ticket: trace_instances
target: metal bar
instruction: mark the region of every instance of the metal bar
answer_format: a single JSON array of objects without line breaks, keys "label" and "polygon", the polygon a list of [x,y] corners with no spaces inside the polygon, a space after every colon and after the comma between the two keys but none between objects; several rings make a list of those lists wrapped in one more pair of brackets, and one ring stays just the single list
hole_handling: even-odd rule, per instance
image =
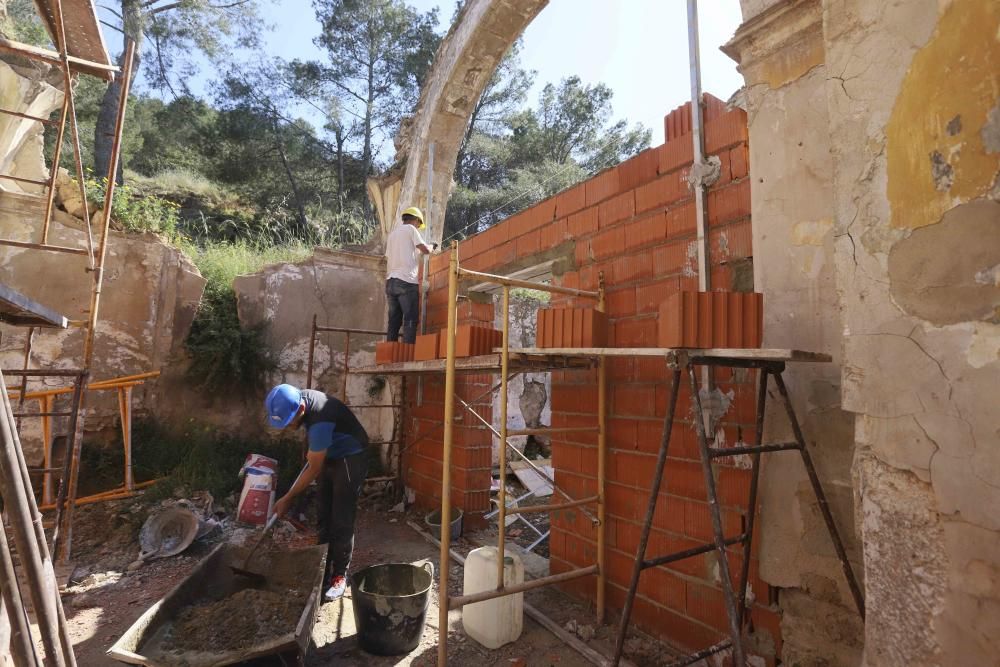
[{"label": "metal bar", "polygon": [[543,505],[520,507],[512,507],[506,510],[506,514],[521,514],[556,511],[576,507],[582,505],[593,503],[599,503],[600,499],[600,495],[595,495],[569,502]]},{"label": "metal bar", "polygon": [[49,188],[47,199],[41,239],[43,244],[48,243],[48,235],[52,212],[54,206],[55,186],[59,171],[59,164],[61,160],[61,154],[64,137],[71,91],[65,91],[61,109],[51,165]]},{"label": "metal bar", "polygon": [[[104,265],[110,233],[111,211],[116,182],[117,167],[120,159],[123,127],[135,51],[135,42],[129,38],[127,42],[120,98],[108,171],[103,216],[103,221],[98,254],[95,259],[94,282],[91,297],[88,328],[84,343],[84,367],[90,369],[92,364],[97,321],[103,284]],[[71,551],[73,513],[77,490],[82,442],[82,437],[76,440],[73,450],[72,465],[69,473],[68,502],[65,513],[66,526],[62,559],[68,561]]]},{"label": "metal bar", "polygon": [[[597,562],[599,569],[596,585],[597,587],[595,601],[597,626],[603,625],[606,611],[607,557],[606,536],[607,525],[606,514],[606,490],[607,430],[607,367],[605,358],[601,357],[598,362],[598,422],[597,473],[598,516],[597,539]],[[595,309],[599,312],[604,312],[606,307],[605,280],[603,270],[598,275],[598,302]]]},{"label": "metal bar", "polygon": [[[42,498],[44,504],[49,504],[53,502],[52,476],[50,472],[56,472],[59,470],[52,468],[52,425],[50,417],[42,417],[43,457],[44,465],[45,469],[43,479],[43,493]],[[39,399],[40,410],[43,412],[51,412],[55,398],[50,396],[46,396]],[[72,417],[72,409],[68,414]]]},{"label": "metal bar", "polygon": [[[0,38],[0,52],[12,53],[36,60],[56,65],[62,65],[62,60],[59,52],[3,38]],[[113,73],[119,71],[118,67],[84,59],[69,55],[69,61],[75,70],[84,71],[93,70],[90,74],[95,75],[99,74],[105,78],[113,77]]]},{"label": "metal bar", "polygon": [[[743,627],[748,618],[746,589],[748,584],[753,532],[756,514],[756,506],[760,472],[760,450],[752,454],[751,463],[751,482],[749,491],[743,548],[743,558],[738,590],[738,608],[740,627]],[[759,375],[756,414],[755,439],[758,446],[763,440],[768,371],[762,370]]]},{"label": "metal bar", "polygon": [[596,565],[575,569],[562,573],[528,581],[496,590],[488,590],[477,593],[449,598],[449,607],[454,610],[466,605],[493,599],[575,579],[598,573],[598,566]]},{"label": "metal bar", "polygon": [[353,410],[358,409],[398,409],[406,407],[401,404],[385,404],[365,405],[361,405],[347,404],[347,406]]},{"label": "metal bar", "polygon": [[72,415],[72,411],[56,412],[44,411],[46,412],[38,412],[34,413],[30,412],[14,412],[13,415],[15,418],[34,417],[68,417]]},{"label": "metal bar", "polygon": [[[508,415],[509,327],[510,309],[510,286],[504,286],[502,292],[502,320],[501,377],[500,400],[500,442],[507,443]],[[498,455],[500,467],[498,500],[499,506],[497,556],[497,591],[504,589],[506,516],[507,511],[506,502],[507,446],[500,446]]]},{"label": "metal bar", "polygon": [[[68,46],[61,0],[54,0],[52,8],[56,26],[56,44],[61,54],[65,98],[68,102],[68,113],[71,123],[71,142],[73,146],[75,164],[88,244],[88,256],[91,268],[95,268],[94,255],[94,247],[89,208],[86,190],[86,174],[83,167],[81,146],[79,136],[79,126],[76,111]],[[127,55],[126,69],[123,89],[126,99],[131,75],[131,56]],[[116,169],[108,176],[107,189],[113,191]],[[106,215],[110,215],[110,199],[106,204]],[[129,51],[129,40],[126,40],[126,51]],[[116,156],[111,155],[112,162],[116,162]],[[116,131],[116,137],[121,133]]]},{"label": "metal bar", "polygon": [[82,437],[81,429],[77,426],[81,424],[80,413],[83,408],[83,388],[86,380],[87,374],[77,376],[73,389],[72,404],[72,413],[68,430],[69,440],[64,455],[63,468],[57,493],[55,508],[56,512],[52,540],[52,551],[58,555],[62,537],[61,528],[65,505],[65,501],[68,488],[69,475],[72,463],[72,453]]},{"label": "metal bar", "polygon": [[[575,499],[559,488],[554,479],[547,474],[522,452],[517,449],[509,441],[505,443],[516,454],[537,474],[553,486],[554,491],[571,501]],[[460,404],[464,407],[491,431],[495,435],[499,438],[500,432],[491,424],[480,415],[467,403],[461,397],[455,396]],[[586,510],[581,508],[581,512],[587,516],[593,523],[597,523],[598,519]]]},{"label": "metal bar", "polygon": [[679,391],[680,379],[680,369],[673,369],[670,398],[664,419],[660,447],[651,485],[649,499],[634,563],[629,588],[626,596],[616,640],[614,655],[612,659],[612,667],[617,667],[622,659],[627,631],[644,560],[663,476],[674,419]]},{"label": "metal bar", "polygon": [[5,174],[0,174],[0,179],[12,180],[13,181],[42,186],[47,186],[49,181],[44,181],[35,179],[31,179]]},{"label": "metal bar", "polygon": [[[693,156],[693,164],[697,166],[704,162],[704,146],[699,41],[697,0],[687,0],[688,43],[690,74]],[[697,229],[697,254],[699,291],[708,291],[711,287],[709,268],[709,252],[708,243],[709,239],[706,223],[706,201],[704,185],[699,182],[694,188]]]},{"label": "metal bar", "polygon": [[76,248],[47,244],[42,244],[18,241],[7,239],[0,239],[0,245],[30,249],[81,255],[87,255],[87,249]]},{"label": "metal bar", "polygon": [[124,488],[129,491],[134,490],[134,484],[132,458],[131,427],[131,387],[125,387],[118,390],[118,397],[123,438],[124,458]]},{"label": "metal bar", "polygon": [[807,448],[806,443],[788,394],[782,375],[779,373],[774,376],[783,403],[794,433],[796,440],[799,444],[799,450],[811,484],[830,535],[853,598],[862,620],[865,618],[865,604],[863,596],[850,564],[824,492]]},{"label": "metal bar", "polygon": [[306,389],[312,389],[314,354],[316,339],[317,327],[316,323],[317,319],[317,315],[314,313],[312,320],[309,353],[308,351]]},{"label": "metal bar", "polygon": [[451,255],[449,265],[448,304],[448,316],[446,350],[444,429],[442,463],[441,519],[439,571],[439,612],[438,667],[447,667],[447,648],[449,597],[448,592],[449,566],[451,490],[451,462],[454,431],[455,370],[458,280],[458,243],[452,242]]},{"label": "metal bar", "polygon": [[26,369],[24,370],[3,370],[4,376],[10,376],[47,377],[78,377],[86,374],[86,371],[75,369]]},{"label": "metal bar", "polygon": [[594,432],[594,426],[587,427],[567,427],[551,428],[547,427],[541,428],[513,429],[508,431],[508,435],[512,437],[516,436],[537,435],[543,435],[555,433],[580,432]]},{"label": "metal bar", "polygon": [[[718,547],[713,543],[708,543],[703,545],[649,559],[642,560],[642,567],[643,570],[675,562],[713,551]],[[724,545],[729,546],[737,544],[744,540],[745,534],[741,535],[724,540]]]},{"label": "metal bar", "polygon": [[47,663],[61,667],[68,665],[61,647],[57,606],[61,605],[53,585],[54,579],[46,574],[46,561],[42,549],[44,545],[38,543],[34,523],[40,520],[27,480],[26,471],[22,472],[19,441],[9,406],[9,398],[4,387],[0,409],[0,486],[6,512],[9,519],[20,564],[25,573],[46,657]]},{"label": "metal bar", "polygon": [[695,370],[694,366],[688,366],[687,370],[694,404],[694,420],[698,437],[701,461],[716,547],[720,581],[723,591],[729,623],[730,636],[733,642],[734,665],[744,665],[745,661],[739,621],[728,560],[714,475],[710,456],[704,417]]},{"label": "metal bar", "polygon": [[40,665],[30,630],[30,624],[25,611],[4,527],[0,521],[0,596],[10,627],[9,648],[15,664],[28,666]]},{"label": "metal bar", "polygon": [[[31,325],[28,329],[25,341],[22,368],[27,371],[29,365],[35,328]],[[20,393],[18,401],[18,408],[19,412],[23,412],[28,379],[28,375],[24,375],[21,379]],[[20,429],[21,424],[19,420],[15,422],[16,428]],[[15,420],[19,415],[15,413]]]},{"label": "metal bar", "polygon": [[344,355],[343,378],[343,395],[345,402],[347,399],[347,381],[349,370],[350,331],[345,334],[345,350]]},{"label": "metal bar", "polygon": [[0,108],[0,114],[4,114],[18,117],[48,125],[54,125],[58,122],[49,118],[44,118],[23,113],[7,109]]},{"label": "metal bar", "polygon": [[728,648],[732,645],[732,641],[728,639],[720,642],[712,646],[689,655],[675,662],[669,663],[668,667],[686,667]]},{"label": "metal bar", "polygon": [[459,278],[464,281],[477,281],[511,287],[518,287],[547,292],[587,298],[598,299],[600,294],[596,291],[581,290],[543,283],[509,278],[460,268]]},{"label": "metal bar", "polygon": [[384,336],[387,333],[383,330],[379,331],[373,330],[349,328],[321,326],[317,325],[316,330],[318,332],[345,333],[350,333],[368,335]]},{"label": "metal bar", "polygon": [[715,448],[711,449],[709,453],[711,458],[720,458],[745,454],[755,454],[784,451],[795,450],[799,449],[798,443],[781,443],[779,444],[759,445],[735,447],[720,449]]}]

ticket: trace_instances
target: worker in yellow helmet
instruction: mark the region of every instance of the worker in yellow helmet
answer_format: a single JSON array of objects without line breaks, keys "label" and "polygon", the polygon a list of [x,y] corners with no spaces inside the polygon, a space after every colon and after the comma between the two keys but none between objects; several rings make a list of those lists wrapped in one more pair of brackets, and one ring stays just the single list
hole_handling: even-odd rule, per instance
[{"label": "worker in yellow helmet", "polygon": [[438,245],[426,243],[417,228],[424,228],[424,215],[418,207],[410,207],[402,212],[402,224],[396,227],[388,236],[386,245],[387,271],[386,291],[388,306],[387,341],[398,341],[401,325],[403,343],[415,343],[419,312],[418,253],[427,254]]}]

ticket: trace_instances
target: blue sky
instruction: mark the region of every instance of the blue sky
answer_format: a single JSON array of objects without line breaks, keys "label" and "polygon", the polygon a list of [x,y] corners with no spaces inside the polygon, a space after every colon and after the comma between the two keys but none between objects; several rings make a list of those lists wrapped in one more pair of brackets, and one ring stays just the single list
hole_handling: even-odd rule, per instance
[{"label": "blue sky", "polygon": [[[615,117],[642,123],[653,130],[653,146],[663,142],[663,115],[690,99],[686,0],[553,0],[525,30],[521,64],[527,69],[537,70],[536,87],[576,74],[586,83],[603,82],[612,88]],[[717,48],[731,37],[741,20],[738,0],[700,0],[699,13],[703,89],[725,100],[743,84],[734,63]],[[271,54],[289,58],[318,58],[319,52],[311,42],[318,32],[310,0],[279,0],[264,10],[265,19],[276,28],[265,38]],[[439,6],[443,32],[455,6],[453,0],[407,0],[423,12]],[[532,104],[537,97],[537,89],[528,99]]]}]

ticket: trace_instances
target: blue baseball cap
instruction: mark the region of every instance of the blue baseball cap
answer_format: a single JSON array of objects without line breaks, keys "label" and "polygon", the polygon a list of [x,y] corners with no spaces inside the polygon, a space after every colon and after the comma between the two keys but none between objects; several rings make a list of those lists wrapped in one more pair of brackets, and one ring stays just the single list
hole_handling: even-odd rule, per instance
[{"label": "blue baseball cap", "polygon": [[265,401],[265,408],[269,425],[279,429],[287,427],[295,417],[302,400],[301,391],[295,387],[287,384],[280,384],[270,391]]}]

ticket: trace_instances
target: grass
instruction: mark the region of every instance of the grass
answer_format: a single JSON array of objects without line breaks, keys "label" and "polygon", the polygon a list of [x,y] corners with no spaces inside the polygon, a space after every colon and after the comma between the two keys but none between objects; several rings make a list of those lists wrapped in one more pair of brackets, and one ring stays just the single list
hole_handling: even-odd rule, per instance
[{"label": "grass", "polygon": [[214,202],[225,202],[235,199],[234,195],[218,184],[191,170],[182,168],[173,168],[158,173],[152,176],[146,176],[129,170],[125,171],[125,182],[133,185],[139,192],[170,196],[193,195]]}]

